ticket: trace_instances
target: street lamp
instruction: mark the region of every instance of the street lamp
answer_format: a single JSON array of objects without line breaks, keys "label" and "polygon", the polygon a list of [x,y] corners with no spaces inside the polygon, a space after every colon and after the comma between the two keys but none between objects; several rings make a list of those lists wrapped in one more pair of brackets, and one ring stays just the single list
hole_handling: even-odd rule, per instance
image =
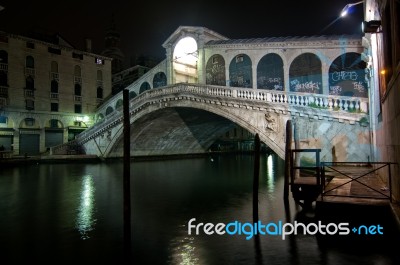
[{"label": "street lamp", "polygon": [[359,1],[359,2],[347,4],[342,10],[341,13],[341,17],[342,17],[346,16],[351,7],[352,7],[359,4],[363,3],[365,1]]},{"label": "street lamp", "polygon": [[359,1],[359,2],[347,4],[342,10],[339,16],[326,26],[320,31],[320,35],[321,34],[327,29],[331,26],[337,21],[348,14],[348,13],[353,6],[364,3],[364,1]]}]

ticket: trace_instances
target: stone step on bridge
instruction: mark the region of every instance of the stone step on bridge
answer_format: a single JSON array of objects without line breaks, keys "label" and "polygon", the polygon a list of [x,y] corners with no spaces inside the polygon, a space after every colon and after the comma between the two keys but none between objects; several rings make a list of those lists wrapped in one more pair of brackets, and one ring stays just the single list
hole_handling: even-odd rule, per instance
[{"label": "stone step on bridge", "polygon": [[[321,148],[321,160],[333,161],[334,158],[344,161],[365,161],[370,154],[368,103],[368,99],[325,95],[239,88],[184,83],[180,83],[164,87],[148,90],[134,98],[130,99],[131,156],[167,155],[205,153],[214,141],[227,131],[229,122],[236,124],[255,134],[258,133],[261,140],[282,158],[284,158],[285,136],[285,125],[288,118],[294,123],[296,148]],[[105,158],[112,157],[123,157],[123,116],[122,107],[108,115],[104,115],[107,105],[111,105],[122,98],[121,92],[100,107],[97,113],[105,117],[77,136],[72,144],[81,146],[85,153]],[[66,144],[51,148],[51,154],[61,154],[65,148]]]}]

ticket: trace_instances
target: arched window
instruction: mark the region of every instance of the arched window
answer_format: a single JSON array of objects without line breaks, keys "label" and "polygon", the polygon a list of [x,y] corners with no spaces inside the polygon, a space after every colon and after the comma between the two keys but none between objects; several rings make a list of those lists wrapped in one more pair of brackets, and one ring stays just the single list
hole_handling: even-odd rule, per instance
[{"label": "arched window", "polygon": [[103,88],[102,87],[98,87],[97,90],[97,98],[99,99],[103,99]]},{"label": "arched window", "polygon": [[[162,87],[167,85],[167,79],[165,73],[161,72],[159,72],[155,74],[153,80],[153,88],[155,88]],[[150,84],[148,88],[148,89],[145,90],[151,89],[150,88]]]},{"label": "arched window", "polygon": [[144,93],[142,92],[146,92],[145,91],[150,89],[150,84],[147,82],[143,82],[145,83],[142,83],[139,90],[139,94]]},{"label": "arched window", "polygon": [[34,58],[31,56],[27,56],[26,59],[26,68],[34,68]]},{"label": "arched window", "polygon": [[284,88],[284,80],[283,61],[279,55],[274,53],[271,53],[264,56],[259,62],[257,68],[257,88],[260,89],[277,90],[282,91]]},{"label": "arched window", "polygon": [[116,101],[115,109],[121,109],[123,104],[123,100],[122,99],[118,99],[117,103]]},{"label": "arched window", "polygon": [[332,63],[329,69],[329,94],[332,95],[348,96],[353,97],[368,97],[368,85],[365,80],[365,73],[366,63],[361,59],[361,54],[353,52],[348,52],[350,53],[345,53],[336,58]]},{"label": "arched window", "polygon": [[232,60],[229,67],[229,72],[230,86],[233,87],[238,87],[251,88],[253,83],[252,78],[252,64],[251,60],[249,56],[245,54],[240,54],[233,58]]},{"label": "arched window", "polygon": [[322,94],[322,65],[321,61],[318,56],[312,53],[304,53],[295,58],[291,64],[289,70],[289,79],[290,91],[293,92],[315,93]]},{"label": "arched window", "polygon": [[217,54],[215,55],[214,55],[208,60],[206,68],[206,84],[213,85],[225,86],[226,84],[225,64],[225,60],[224,59],[221,55]]},{"label": "arched window", "polygon": [[111,106],[108,106],[106,110],[106,116],[112,113],[114,110]]},{"label": "arched window", "polygon": [[129,94],[129,99],[135,98],[137,96],[136,92],[132,91],[130,91]]},{"label": "arched window", "polygon": [[76,96],[81,96],[81,88],[80,84],[75,84],[75,88],[74,91]]}]

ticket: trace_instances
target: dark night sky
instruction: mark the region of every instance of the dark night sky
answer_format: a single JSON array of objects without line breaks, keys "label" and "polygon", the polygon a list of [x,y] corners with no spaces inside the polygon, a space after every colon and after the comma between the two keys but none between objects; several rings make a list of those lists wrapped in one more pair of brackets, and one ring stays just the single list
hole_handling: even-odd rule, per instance
[{"label": "dark night sky", "polygon": [[51,33],[57,32],[78,49],[84,49],[85,38],[92,39],[93,52],[100,54],[104,47],[105,30],[110,24],[112,14],[114,13],[116,25],[121,37],[120,48],[127,57],[140,54],[165,58],[165,52],[161,45],[179,26],[199,26],[206,27],[231,39],[265,37],[297,36],[329,34],[348,34],[361,33],[361,26],[363,8],[361,4],[354,7],[354,13],[338,20],[321,33],[321,30],[337,19],[344,5],[358,1],[330,0],[307,0],[301,1],[289,0],[258,0],[220,1],[184,1],[176,0],[156,2],[149,1],[114,0],[105,5],[102,1],[71,0],[67,1],[32,1],[24,2],[13,0],[0,0],[0,5],[6,8],[0,14],[0,29],[9,33],[24,35],[30,28]]}]

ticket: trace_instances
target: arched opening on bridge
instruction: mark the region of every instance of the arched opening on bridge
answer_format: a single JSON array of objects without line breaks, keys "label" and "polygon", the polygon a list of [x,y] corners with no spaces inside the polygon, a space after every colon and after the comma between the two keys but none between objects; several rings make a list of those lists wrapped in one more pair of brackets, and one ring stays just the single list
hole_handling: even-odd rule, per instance
[{"label": "arched opening on bridge", "polygon": [[233,87],[237,87],[252,88],[253,81],[252,78],[252,64],[251,60],[249,56],[245,54],[240,54],[236,56],[232,59],[232,60],[229,67],[229,79],[230,84],[229,86]]},{"label": "arched opening on bridge", "polygon": [[[252,152],[254,148],[254,134],[236,124],[232,121],[228,119],[207,111],[188,107],[174,107],[172,108],[165,108],[149,113],[135,121],[131,126],[131,156],[138,156],[180,155],[191,154],[207,154],[211,152]],[[123,153],[123,137],[121,134],[113,146],[110,150],[108,157],[121,157]],[[273,152],[267,146],[263,144],[263,151]]]},{"label": "arched opening on bridge", "polygon": [[117,110],[121,110],[123,104],[123,100],[122,99],[118,99],[116,103],[115,108]]},{"label": "arched opening on bridge", "polygon": [[290,92],[301,92],[317,94],[323,94],[322,83],[322,65],[320,59],[315,54],[311,53],[305,53],[300,55],[294,59],[290,66],[289,72]]},{"label": "arched opening on bridge", "polygon": [[197,83],[198,77],[197,67],[198,55],[198,47],[197,43],[195,39],[191,37],[184,37],[177,43],[174,49],[173,56],[174,82],[175,83]]},{"label": "arched opening on bridge", "polygon": [[356,97],[368,97],[368,88],[365,77],[365,72],[366,64],[361,58],[361,54],[352,52],[343,54],[335,59],[332,63],[329,69],[329,94],[334,95]]},{"label": "arched opening on bridge", "polygon": [[206,84],[211,85],[226,86],[225,62],[224,58],[220,55],[218,54],[214,54],[208,61],[206,67]]},{"label": "arched opening on bridge", "polygon": [[155,74],[153,78],[153,88],[163,87],[167,85],[167,78],[164,72],[159,72]]},{"label": "arched opening on bridge", "polygon": [[140,94],[151,88],[149,83],[147,82],[143,82],[141,85],[139,90],[139,94]]},{"label": "arched opening on bridge", "polygon": [[106,110],[106,116],[112,113],[114,110],[111,106],[108,106]]},{"label": "arched opening on bridge", "polygon": [[263,89],[283,91],[284,89],[284,79],[283,60],[278,54],[272,53],[266,55],[262,57],[258,64],[257,69],[257,89]]},{"label": "arched opening on bridge", "polygon": [[129,99],[132,99],[136,97],[137,95],[135,91],[130,91],[129,94]]}]

